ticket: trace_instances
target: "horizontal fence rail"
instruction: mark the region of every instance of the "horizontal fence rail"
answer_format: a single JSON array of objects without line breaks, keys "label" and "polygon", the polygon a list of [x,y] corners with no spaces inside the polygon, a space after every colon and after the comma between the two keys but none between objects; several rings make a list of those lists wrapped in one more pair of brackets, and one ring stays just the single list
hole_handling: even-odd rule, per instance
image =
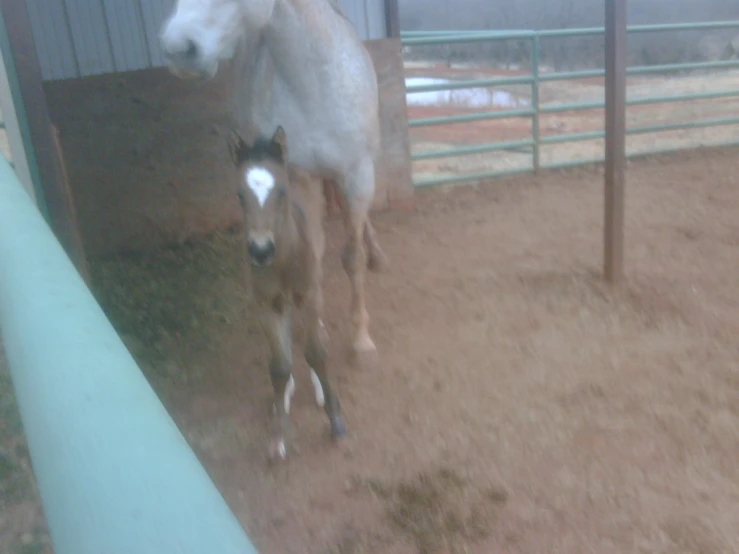
[{"label": "horizontal fence rail", "polygon": [[254,547],[130,355],[8,163],[0,155],[0,331],[55,554],[256,554]]},{"label": "horizontal fence rail", "polygon": [[[531,86],[531,99],[530,106],[497,111],[485,111],[465,114],[409,119],[409,127],[413,128],[525,117],[531,121],[531,139],[461,146],[454,148],[413,152],[411,158],[416,161],[503,151],[523,153],[531,156],[532,162],[530,167],[499,170],[434,178],[414,181],[416,187],[484,179],[515,173],[522,173],[544,169],[564,168],[603,162],[604,158],[577,160],[544,164],[540,162],[542,146],[601,139],[606,135],[603,130],[545,136],[540,135],[540,115],[548,114],[604,109],[605,101],[591,102],[540,104],[540,88],[542,83],[604,77],[604,69],[546,73],[540,73],[540,39],[583,37],[604,35],[604,27],[592,28],[547,30],[541,31],[518,30],[508,31],[404,31],[401,35],[403,45],[407,47],[514,40],[529,41],[530,75],[482,79],[448,80],[442,83],[406,86],[406,94],[521,85]],[[627,68],[627,75],[649,75],[688,71],[730,69],[739,68],[739,60],[719,60],[721,61],[636,66]],[[628,127],[626,135],[632,135],[732,125],[739,125],[739,117],[728,117]],[[707,92],[627,98],[627,106],[635,106],[739,97],[739,88]],[[627,30],[628,34],[676,31],[691,31],[739,28],[739,20],[728,21],[630,26]],[[689,147],[651,149],[626,155],[632,157],[680,151]],[[701,146],[728,146],[739,145],[739,139],[702,144]]]}]

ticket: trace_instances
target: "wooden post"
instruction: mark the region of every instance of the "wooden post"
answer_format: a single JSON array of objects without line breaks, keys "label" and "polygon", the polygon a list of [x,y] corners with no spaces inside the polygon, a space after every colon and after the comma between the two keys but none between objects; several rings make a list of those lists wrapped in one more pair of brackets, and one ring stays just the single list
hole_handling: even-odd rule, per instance
[{"label": "wooden post", "polygon": [[65,208],[68,212],[67,216],[70,224],[73,228],[77,243],[74,247],[77,258],[72,260],[85,282],[90,285],[90,278],[87,263],[79,235],[79,230],[76,208],[69,183],[66,167],[64,160],[59,131],[56,127],[52,125],[52,131],[56,155],[60,168],[61,172],[59,184],[59,193],[63,195],[63,201]]},{"label": "wooden post", "polygon": [[627,0],[605,0],[605,49],[606,67],[605,90],[605,217],[604,232],[604,272],[606,280],[614,284],[623,278],[624,252],[624,194],[626,157],[625,152],[626,63],[627,17]]},{"label": "wooden post", "polygon": [[606,280],[616,284],[623,277],[624,265],[624,176],[626,164],[626,0],[606,0],[606,145],[605,190],[604,270]]},{"label": "wooden post", "polygon": [[48,110],[40,66],[33,34],[25,2],[17,0],[0,0],[0,5],[16,74],[20,98],[15,99],[17,109],[26,117],[33,156],[29,155],[29,164],[34,158],[38,171],[38,179],[43,198],[36,198],[42,211],[48,218],[49,224],[70,258],[83,277],[87,275],[86,260],[75,216],[75,212],[71,196],[65,188],[64,172]]}]

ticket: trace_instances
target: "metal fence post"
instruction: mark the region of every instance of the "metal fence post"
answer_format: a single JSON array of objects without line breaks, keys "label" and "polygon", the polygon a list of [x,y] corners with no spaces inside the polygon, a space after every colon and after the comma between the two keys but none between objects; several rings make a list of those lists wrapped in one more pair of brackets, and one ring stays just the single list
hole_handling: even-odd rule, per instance
[{"label": "metal fence post", "polygon": [[605,83],[605,214],[604,237],[604,272],[606,280],[617,283],[623,278],[624,252],[624,198],[626,154],[625,149],[626,126],[625,121],[627,65],[626,61],[627,19],[627,0],[607,0],[605,4],[605,18],[606,22],[605,35],[606,74]]},{"label": "metal fence post", "polygon": [[534,172],[538,174],[540,170],[540,120],[539,97],[539,56],[540,50],[539,35],[537,34],[532,37],[531,52],[531,72],[533,80],[531,84],[531,103],[533,111],[532,120],[532,136],[534,144],[532,149],[533,161],[532,159]]}]

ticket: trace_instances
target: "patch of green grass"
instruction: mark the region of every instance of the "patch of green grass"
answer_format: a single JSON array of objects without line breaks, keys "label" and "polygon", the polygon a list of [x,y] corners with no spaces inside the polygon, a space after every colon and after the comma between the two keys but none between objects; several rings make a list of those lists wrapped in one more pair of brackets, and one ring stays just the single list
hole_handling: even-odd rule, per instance
[{"label": "patch of green grass", "polygon": [[132,254],[91,261],[90,268],[93,293],[113,325],[139,361],[155,363],[164,360],[169,353],[166,345],[173,341],[203,351],[210,351],[218,340],[217,330],[240,316],[247,301],[247,291],[243,271],[245,256],[241,232],[225,232],[174,247],[160,248],[149,252]]}]

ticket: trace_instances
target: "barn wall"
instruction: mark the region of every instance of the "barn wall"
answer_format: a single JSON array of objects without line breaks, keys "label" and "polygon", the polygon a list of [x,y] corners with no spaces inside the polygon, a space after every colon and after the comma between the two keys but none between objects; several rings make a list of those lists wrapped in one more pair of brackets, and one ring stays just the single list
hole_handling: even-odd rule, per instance
[{"label": "barn wall", "polygon": [[[56,80],[159,67],[163,66],[164,62],[158,39],[158,32],[164,20],[173,7],[175,0],[25,0],[28,9],[44,80]],[[364,41],[386,37],[384,5],[383,0],[339,0],[340,4]]]},{"label": "barn wall", "polygon": [[[45,87],[51,117],[60,132],[63,151],[76,206],[83,243],[88,256],[96,256],[125,251],[145,250],[240,224],[241,216],[233,187],[233,174],[226,146],[226,138],[230,124],[228,95],[230,76],[225,65],[215,79],[206,83],[194,84],[172,77],[165,69],[155,68],[121,74],[109,74],[48,82]],[[377,72],[380,97],[381,149],[377,164],[375,210],[412,208],[413,189],[411,177],[403,68],[400,39],[383,39],[366,42]]]},{"label": "barn wall", "polygon": [[[230,124],[229,64],[223,64],[216,79],[202,84],[174,78],[164,67],[157,34],[175,0],[26,0],[45,81],[45,91],[52,120],[60,132],[62,147],[77,210],[82,239],[88,255],[96,256],[125,251],[144,250],[239,224],[242,218],[232,188],[232,171],[224,140]],[[411,207],[413,190],[411,182],[403,68],[400,39],[385,39],[384,0],[349,0],[338,0],[370,51],[378,74],[382,145],[377,167],[375,209]]]}]

